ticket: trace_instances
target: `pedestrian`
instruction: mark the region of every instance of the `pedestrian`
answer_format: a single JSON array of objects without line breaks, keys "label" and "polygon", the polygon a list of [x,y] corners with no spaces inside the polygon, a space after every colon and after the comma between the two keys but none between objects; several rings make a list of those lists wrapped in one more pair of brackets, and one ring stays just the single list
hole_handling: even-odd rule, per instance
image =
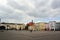
[{"label": "pedestrian", "polygon": [[32,32],[32,30],[29,31]]}]

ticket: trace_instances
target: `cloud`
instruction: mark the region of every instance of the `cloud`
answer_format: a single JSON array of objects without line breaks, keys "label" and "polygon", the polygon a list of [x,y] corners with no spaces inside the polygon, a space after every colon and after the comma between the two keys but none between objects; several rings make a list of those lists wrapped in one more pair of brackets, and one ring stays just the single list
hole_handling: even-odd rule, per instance
[{"label": "cloud", "polygon": [[[40,21],[41,21],[53,20],[53,17],[55,21],[56,19],[56,18],[60,17],[60,3],[59,5],[60,1],[58,0],[1,0],[3,1],[0,0],[0,19],[1,17],[3,22],[5,19],[5,22],[14,22],[21,23],[19,22],[24,23],[31,21],[31,20],[35,20],[35,22]],[[3,4],[3,2],[4,2],[4,3]],[[10,21],[11,20],[13,21]]]},{"label": "cloud", "polygon": [[14,10],[6,6],[2,5],[0,5],[0,11],[2,11],[8,13],[12,13],[13,11]]},{"label": "cloud", "polygon": [[60,0],[54,0],[52,4],[52,8],[57,9],[55,8],[60,8]]},{"label": "cloud", "polygon": [[[43,0],[41,1],[34,2],[36,3],[35,7],[37,7],[35,9],[29,12],[28,11],[28,15],[33,16],[37,18],[49,18],[47,19],[52,18],[56,18],[54,17],[58,16],[58,13],[60,16],[59,12],[60,14],[59,9],[54,9],[50,6],[54,4],[52,3],[56,1],[50,0]],[[57,1],[59,0],[55,0]],[[57,4],[57,3],[56,2],[56,4]],[[55,7],[55,6],[54,5],[54,7]],[[58,7],[59,7],[59,6],[58,5]]]},{"label": "cloud", "polygon": [[[28,15],[41,18],[45,18],[48,17],[49,13],[47,13],[51,10],[47,7],[50,5],[46,5],[49,3],[47,2],[51,2],[47,0],[43,0],[41,1],[38,0],[36,1],[35,2],[36,5],[35,6],[36,8],[29,12]],[[48,10],[49,10],[49,11],[48,12]]]},{"label": "cloud", "polygon": [[33,4],[28,5],[30,4],[26,3],[26,1],[24,1],[24,0],[19,3],[18,1],[12,0],[8,0],[8,5],[9,5],[15,9],[16,9],[20,10],[25,11],[29,10],[29,7]]}]

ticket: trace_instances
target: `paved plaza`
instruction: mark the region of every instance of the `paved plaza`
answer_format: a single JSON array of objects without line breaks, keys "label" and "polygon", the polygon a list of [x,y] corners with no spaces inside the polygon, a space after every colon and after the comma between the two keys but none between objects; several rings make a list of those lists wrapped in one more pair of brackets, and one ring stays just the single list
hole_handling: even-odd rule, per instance
[{"label": "paved plaza", "polygon": [[34,32],[26,31],[21,31],[9,30],[8,31],[6,30],[3,32],[2,33],[0,29],[0,40],[60,40],[60,31],[54,31],[56,32],[50,31],[32,31]]}]

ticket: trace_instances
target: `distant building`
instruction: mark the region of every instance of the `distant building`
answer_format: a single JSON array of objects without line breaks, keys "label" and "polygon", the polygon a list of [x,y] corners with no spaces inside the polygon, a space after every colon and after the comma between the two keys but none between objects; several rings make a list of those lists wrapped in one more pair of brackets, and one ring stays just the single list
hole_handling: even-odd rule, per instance
[{"label": "distant building", "polygon": [[45,30],[47,31],[51,30],[49,28],[49,23],[45,23]]},{"label": "distant building", "polygon": [[36,29],[41,31],[45,30],[45,22],[38,22],[40,23],[36,23]]},{"label": "distant building", "polygon": [[54,28],[58,31],[60,31],[60,22],[56,22],[56,27]]},{"label": "distant building", "polygon": [[45,23],[44,22],[40,22],[40,30],[45,30]]},{"label": "distant building", "polygon": [[21,30],[25,28],[25,24],[21,24],[15,23],[1,23],[1,26],[5,26],[6,29],[14,29],[18,30],[21,29]]},{"label": "distant building", "polygon": [[54,30],[55,32],[56,22],[57,21],[50,21],[49,24],[49,29]]},{"label": "distant building", "polygon": [[35,30],[39,30],[38,31],[40,30],[40,24],[39,23],[35,23]]},{"label": "distant building", "polygon": [[28,30],[35,30],[35,26],[33,22],[29,22],[29,24],[28,22],[26,26]]}]

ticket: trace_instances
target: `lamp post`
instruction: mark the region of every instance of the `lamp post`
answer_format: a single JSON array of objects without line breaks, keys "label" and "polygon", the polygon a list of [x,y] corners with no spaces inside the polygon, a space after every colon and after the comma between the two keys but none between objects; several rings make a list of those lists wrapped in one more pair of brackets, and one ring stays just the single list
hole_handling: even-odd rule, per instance
[{"label": "lamp post", "polygon": [[0,27],[1,25],[1,17],[0,19]]}]

